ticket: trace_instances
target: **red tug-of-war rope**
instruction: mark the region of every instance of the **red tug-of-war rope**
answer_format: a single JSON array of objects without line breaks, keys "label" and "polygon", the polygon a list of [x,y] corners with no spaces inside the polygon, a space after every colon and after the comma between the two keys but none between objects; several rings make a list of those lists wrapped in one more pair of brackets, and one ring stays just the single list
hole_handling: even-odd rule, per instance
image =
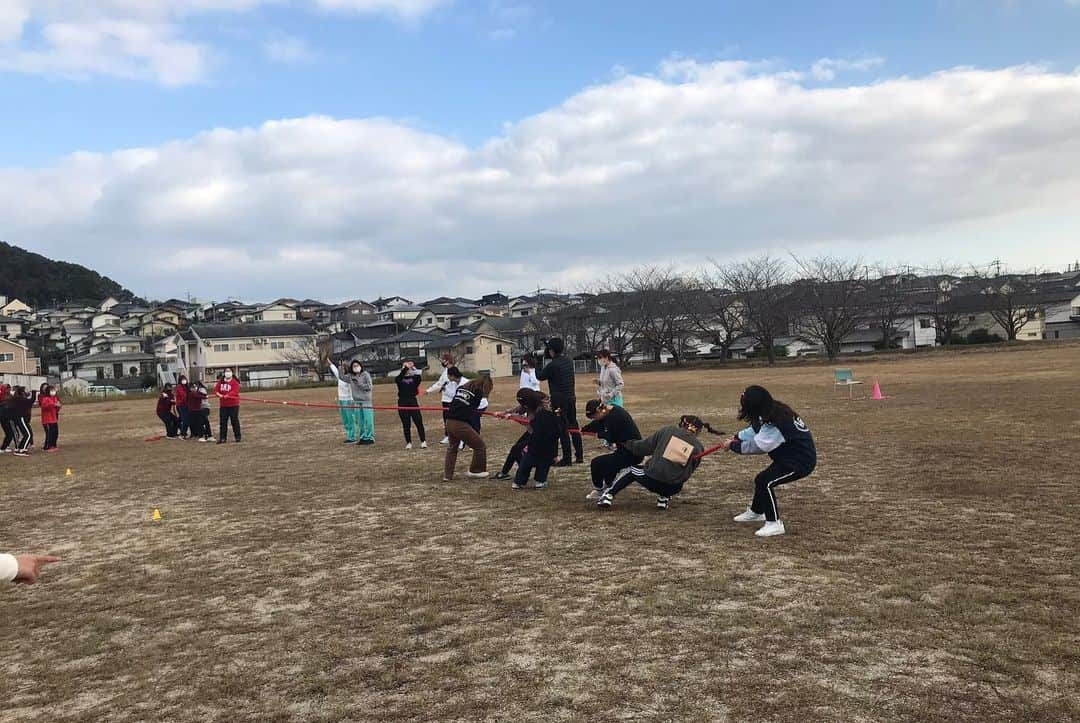
[{"label": "red tug-of-war rope", "polygon": [[[373,405],[355,404],[344,405],[320,403],[299,402],[284,400],[269,400],[242,396],[238,399],[246,402],[296,407],[334,409],[369,409],[379,411],[429,411],[442,413],[446,410],[442,407]],[[511,421],[524,425],[528,423],[526,419],[519,417],[496,412],[482,411],[482,415]],[[718,444],[705,450],[694,458],[699,460],[722,449],[724,445]],[[593,432],[589,432],[576,429],[569,429],[568,432],[591,436],[598,436]]]}]

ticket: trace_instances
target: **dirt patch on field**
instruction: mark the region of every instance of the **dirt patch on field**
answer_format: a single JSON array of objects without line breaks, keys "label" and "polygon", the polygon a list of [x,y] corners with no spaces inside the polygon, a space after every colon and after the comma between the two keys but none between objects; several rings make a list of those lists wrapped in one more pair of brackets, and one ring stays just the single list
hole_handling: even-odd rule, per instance
[{"label": "dirt patch on field", "polygon": [[[1012,354],[945,355],[857,365],[858,376],[883,383],[888,402],[852,401],[834,391],[828,367],[627,373],[627,405],[646,432],[691,411],[730,431],[739,389],[760,382],[801,411],[818,439],[821,466],[814,475],[779,492],[789,535],[764,541],[730,519],[744,508],[760,459],[710,456],[667,513],[641,490],[628,490],[605,515],[585,503],[587,468],[558,469],[549,490],[514,492],[496,481],[442,483],[437,415],[427,415],[432,449],[404,451],[396,414],[379,412],[375,447],[343,446],[335,411],[246,404],[242,411],[245,435],[240,446],[142,440],[158,431],[151,400],[70,407],[62,421],[60,454],[0,459],[0,548],[52,551],[65,557],[37,586],[0,588],[5,621],[0,631],[1,721],[676,720],[1067,720],[1080,718],[1080,598],[1076,564],[1080,441],[1080,382],[1077,347]],[[493,472],[519,431],[514,424],[485,420]],[[332,402],[332,388],[266,396]],[[509,405],[514,389],[506,379],[495,388],[494,408]],[[392,403],[390,388],[380,386],[376,402]]]}]

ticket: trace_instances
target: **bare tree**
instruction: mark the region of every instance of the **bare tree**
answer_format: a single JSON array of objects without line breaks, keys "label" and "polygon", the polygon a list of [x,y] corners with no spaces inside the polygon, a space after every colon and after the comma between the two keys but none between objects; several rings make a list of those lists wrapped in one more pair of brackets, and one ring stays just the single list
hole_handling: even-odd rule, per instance
[{"label": "bare tree", "polygon": [[605,347],[618,357],[623,358],[631,348],[637,338],[637,333],[631,295],[619,286],[618,280],[609,278],[599,283],[592,289],[595,314],[591,322],[595,329],[595,342],[598,347]]},{"label": "bare tree", "polygon": [[723,284],[734,293],[741,304],[746,333],[764,348],[770,365],[775,364],[775,340],[788,332],[788,313],[787,304],[789,297],[787,267],[783,261],[765,254],[725,267],[722,271]]},{"label": "bare tree", "polygon": [[931,324],[935,330],[936,339],[939,344],[946,345],[952,345],[956,333],[962,322],[962,309],[957,302],[958,288],[958,279],[952,268],[943,266],[932,277],[934,287],[931,292],[928,310]]},{"label": "bare tree", "polygon": [[684,278],[669,268],[647,266],[635,269],[622,277],[621,282],[627,293],[632,315],[630,320],[638,338],[645,342],[658,358],[664,350],[669,353],[676,366],[682,365],[694,330],[687,310],[693,301],[693,289]]},{"label": "bare tree", "polygon": [[[898,320],[909,309],[908,291],[905,277],[901,272],[893,270],[883,264],[878,264],[874,266],[878,278],[866,291],[865,315],[880,329],[882,336],[881,346],[885,349],[892,347]],[[912,329],[913,346],[915,329]]]},{"label": "bare tree", "polygon": [[1038,317],[1045,309],[1045,305],[1038,300],[1034,286],[1021,278],[996,275],[992,277],[976,270],[974,274],[986,302],[986,310],[995,321],[1005,332],[1008,340],[1015,341],[1020,330],[1027,322]]},{"label": "bare tree", "polygon": [[708,337],[714,346],[720,346],[722,359],[729,358],[731,345],[743,332],[745,325],[742,306],[738,296],[724,287],[724,269],[714,261],[712,270],[701,270],[694,281],[699,293],[696,304],[689,309],[691,320],[696,330]]},{"label": "bare tree", "polygon": [[325,353],[315,336],[307,336],[298,340],[291,346],[280,351],[279,356],[283,362],[295,366],[308,367],[315,372],[321,383],[328,373],[328,368],[324,366]]},{"label": "bare tree", "polygon": [[795,322],[797,332],[801,337],[819,344],[823,347],[829,359],[835,359],[840,352],[843,339],[852,333],[864,319],[864,311],[861,305],[866,285],[863,265],[860,260],[847,260],[835,257],[823,256],[805,260],[792,255],[802,279],[794,283],[795,302],[798,312]]}]

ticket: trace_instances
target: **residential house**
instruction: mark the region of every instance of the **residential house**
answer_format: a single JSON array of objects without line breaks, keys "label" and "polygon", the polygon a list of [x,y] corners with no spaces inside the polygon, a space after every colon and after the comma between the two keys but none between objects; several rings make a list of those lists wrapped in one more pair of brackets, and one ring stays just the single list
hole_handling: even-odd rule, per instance
[{"label": "residential house", "polygon": [[109,311],[121,303],[118,299],[112,296],[109,296],[98,305],[98,309],[103,312]]},{"label": "residential house", "polygon": [[436,335],[415,330],[408,330],[393,336],[362,341],[356,347],[344,355],[348,358],[358,358],[366,362],[381,360],[393,362],[393,366],[397,366],[403,360],[426,361],[426,345],[442,337]]},{"label": "residential house", "polygon": [[376,318],[381,321],[392,321],[397,324],[403,329],[409,328],[423,310],[421,307],[410,305],[397,305],[395,306],[389,306],[381,310],[376,313]]},{"label": "residential house", "polygon": [[541,329],[535,318],[523,317],[506,317],[486,316],[479,321],[472,324],[470,328],[477,333],[486,333],[510,340],[513,344],[512,354],[516,360],[523,354],[536,352],[543,348],[543,341]]},{"label": "residential house", "polygon": [[141,337],[112,333],[120,330],[116,327],[105,327],[92,333],[79,345],[80,353],[70,356],[68,360],[69,371],[76,377],[92,383],[106,380],[125,388],[133,388],[142,387],[142,377],[153,373],[154,356],[143,351]]},{"label": "residential house", "polygon": [[35,312],[32,307],[18,299],[12,299],[8,300],[7,297],[0,296],[0,315],[10,316],[15,315],[31,315]]},{"label": "residential house", "polygon": [[192,379],[212,379],[226,368],[232,368],[242,381],[255,386],[274,386],[310,376],[318,363],[317,338],[311,326],[302,322],[286,321],[242,324],[194,324],[177,335],[177,368],[187,372]]},{"label": "residential house", "polygon": [[373,320],[377,308],[372,304],[358,299],[344,302],[330,308],[330,324],[341,325],[340,331],[365,324]]},{"label": "residential house", "polygon": [[1046,339],[1050,340],[1071,339],[1080,338],[1080,294],[1066,304],[1057,304],[1047,307],[1044,317],[1044,334]]},{"label": "residential house", "polygon": [[8,338],[0,338],[0,378],[4,375],[37,375],[39,371],[38,359],[34,357],[26,345]]},{"label": "residential house", "polygon": [[395,306],[412,306],[413,302],[405,297],[395,296],[389,297],[381,297],[371,302],[376,312],[381,312],[388,308]]},{"label": "residential house", "polygon": [[256,308],[253,317],[254,323],[271,322],[298,321],[296,307],[281,301],[265,305]]},{"label": "residential house", "polygon": [[25,336],[27,327],[30,325],[28,320],[11,316],[4,315],[0,315],[0,338],[6,338],[15,341],[21,341]]},{"label": "residential house", "polygon": [[[475,315],[477,322],[482,316],[475,305],[457,302],[425,304],[410,325],[411,330],[432,331],[437,330],[448,331],[459,326],[464,326],[470,324],[469,317]],[[466,319],[465,323],[461,323],[462,318]]]},{"label": "residential house", "polygon": [[486,373],[493,377],[504,377],[513,375],[512,341],[493,334],[467,331],[462,333],[449,334],[428,342],[426,346],[427,362],[429,367],[438,368],[441,354],[449,351],[454,356],[456,365],[467,376],[482,373]]}]

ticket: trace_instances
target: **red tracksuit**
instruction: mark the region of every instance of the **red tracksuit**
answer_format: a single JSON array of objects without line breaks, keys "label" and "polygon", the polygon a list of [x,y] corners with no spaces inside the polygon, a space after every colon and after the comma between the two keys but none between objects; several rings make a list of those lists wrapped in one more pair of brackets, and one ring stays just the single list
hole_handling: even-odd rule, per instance
[{"label": "red tracksuit", "polygon": [[57,397],[53,396],[43,396],[39,398],[39,404],[41,411],[41,419],[45,433],[45,439],[43,450],[48,451],[56,448],[58,439],[58,424],[59,412],[62,405]]},{"label": "red tracksuit", "polygon": [[235,377],[228,380],[223,379],[217,382],[214,391],[219,397],[219,444],[225,442],[229,424],[231,424],[235,441],[239,442],[241,438],[241,432],[239,419],[240,393],[240,382]]}]

